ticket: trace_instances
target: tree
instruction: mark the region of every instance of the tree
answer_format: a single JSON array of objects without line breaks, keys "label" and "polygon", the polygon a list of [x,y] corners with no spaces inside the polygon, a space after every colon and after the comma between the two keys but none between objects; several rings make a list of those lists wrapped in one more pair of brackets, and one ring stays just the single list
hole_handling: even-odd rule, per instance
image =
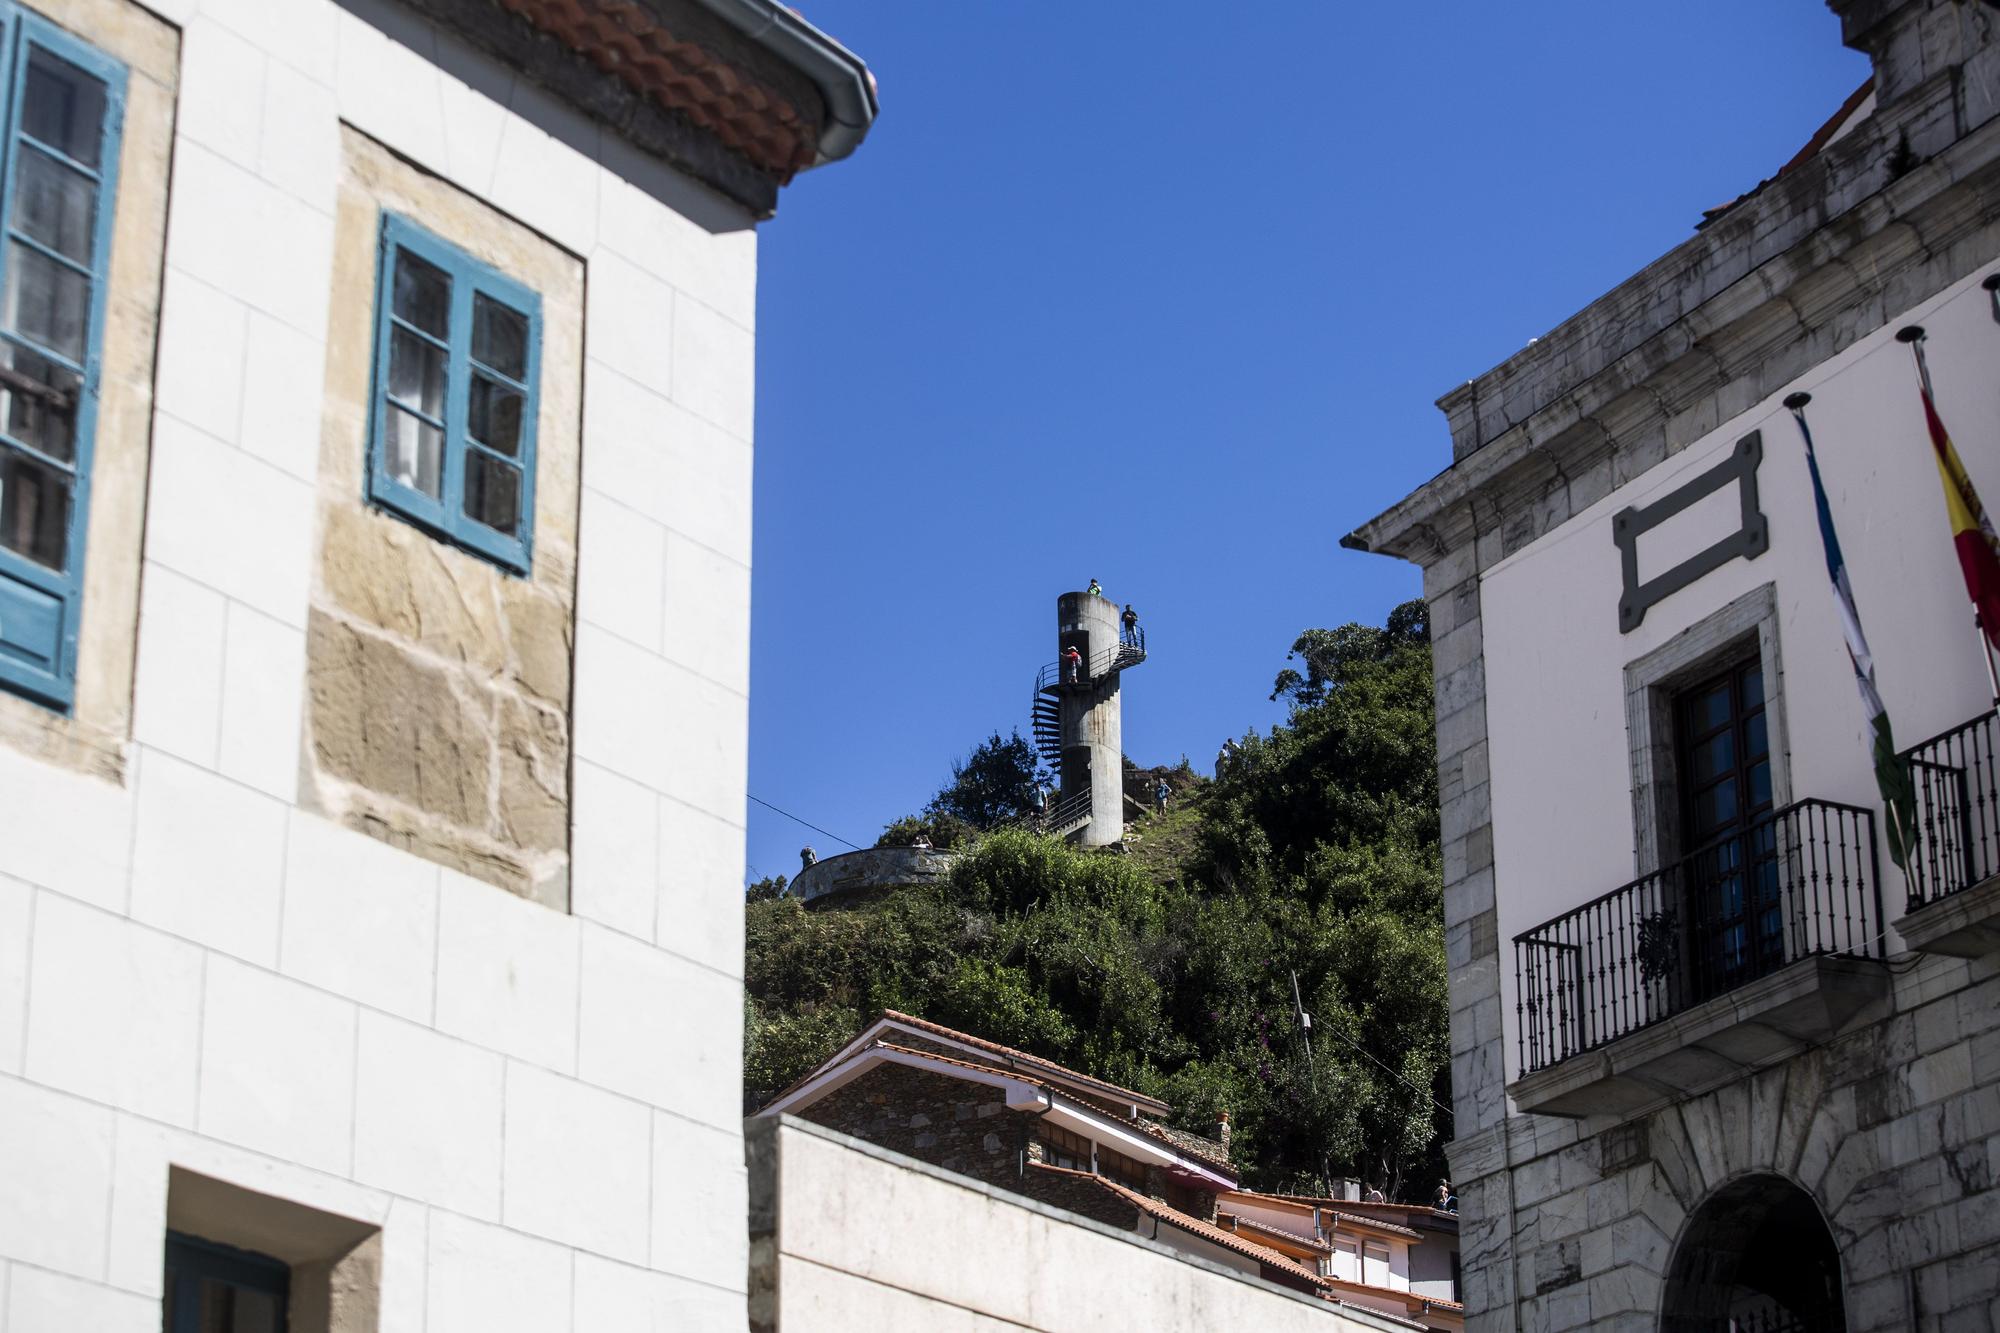
[{"label": "tree", "polygon": [[763,878],[748,885],[745,891],[746,902],[758,902],[774,900],[782,896],[788,883],[787,876],[780,875]]},{"label": "tree", "polygon": [[1006,821],[1024,816],[1033,810],[1036,788],[1047,783],[1049,775],[1041,769],[1035,750],[1016,730],[1004,741],[997,731],[975,748],[967,760],[953,765],[953,778],[926,807],[926,814],[949,816],[980,830],[989,830]]},{"label": "tree", "polygon": [[[1085,852],[1016,828],[984,832],[1032,799],[1033,750],[1018,736],[984,742],[921,816],[892,825],[884,840],[934,828],[966,832],[944,882],[906,889],[852,909],[806,910],[793,899],[753,902],[748,910],[746,1086],[768,1092],[791,1082],[846,1041],[873,1010],[900,1008],[1004,1042],[1169,1101],[1180,1127],[1202,1133],[1226,1110],[1234,1123],[1232,1154],[1252,1188],[1318,1191],[1330,1175],[1361,1175],[1418,1202],[1441,1174],[1449,1072],[1430,653],[1422,603],[1405,604],[1380,627],[1353,625],[1301,634],[1274,690],[1291,704],[1287,722],[1245,740],[1241,762],[1187,796],[1193,847],[1152,858]],[[1313,1022],[1310,1057],[1293,1005],[1293,975]]]}]

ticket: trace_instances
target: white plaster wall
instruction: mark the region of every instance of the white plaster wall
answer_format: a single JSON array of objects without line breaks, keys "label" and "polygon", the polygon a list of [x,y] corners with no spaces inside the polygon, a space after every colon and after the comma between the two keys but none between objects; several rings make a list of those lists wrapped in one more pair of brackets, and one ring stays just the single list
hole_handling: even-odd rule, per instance
[{"label": "white plaster wall", "polygon": [[[745,1194],[739,1109],[742,845],[745,784],[755,239],[748,218],[387,5],[365,10],[393,34],[325,0],[156,0],[183,35],[130,770],[123,788],[0,753],[0,1332],[157,1330],[169,1164],[384,1227],[383,1332],[743,1327]],[[588,286],[573,805],[573,915],[559,915],[294,808],[339,123],[345,120],[584,257]]]},{"label": "white plaster wall", "polygon": [[[1801,442],[1782,397],[1803,388],[1829,501],[1899,747],[1908,746],[1971,719],[1989,704],[1989,692],[1919,402],[1912,354],[1892,334],[1911,321],[1924,324],[1939,410],[1976,485],[1990,505],[2000,501],[2000,335],[1980,273],[1886,324],[1882,329],[1491,568],[1481,583],[1493,811],[1496,912],[1502,959],[1503,1036],[1508,1078],[1520,1073],[1512,937],[1625,883],[1637,873],[1625,702],[1624,667],[1747,591],[1775,584],[1793,800],[1811,797],[1877,807],[1878,838],[1884,834],[1861,710],[1828,583]],[[1761,429],[1765,456],[1757,474],[1771,548],[1756,560],[1734,560],[1652,607],[1633,634],[1618,633],[1619,560],[1610,525],[1616,510],[1649,502],[1716,463],[1752,429]],[[1704,544],[1701,516],[1690,510],[1655,545],[1641,540],[1642,578]],[[1883,851],[1883,904],[1891,921],[1901,914],[1903,881]]]},{"label": "white plaster wall", "polygon": [[[1105,1330],[1254,1329],[1264,1333],[1316,1333],[1404,1327],[1291,1294],[1263,1281],[1209,1266],[1164,1248],[1191,1239],[1163,1225],[1160,1246],[1150,1243],[1150,1226],[1132,1238],[902,1158],[790,1120],[777,1127],[776,1329],[781,1333],[938,1333],[942,1330],[1046,1330],[1050,1333],[1100,1333]],[[977,1262],[941,1262],[943,1247]]]}]

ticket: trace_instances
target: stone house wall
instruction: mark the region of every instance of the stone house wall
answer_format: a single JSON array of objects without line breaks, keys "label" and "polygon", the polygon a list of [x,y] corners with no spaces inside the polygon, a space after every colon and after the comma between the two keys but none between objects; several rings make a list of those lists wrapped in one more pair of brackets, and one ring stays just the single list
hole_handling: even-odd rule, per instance
[{"label": "stone house wall", "polygon": [[[418,169],[351,127],[343,127],[317,505],[320,534],[307,631],[308,704],[301,758],[302,800],[342,824],[559,910],[568,906],[570,692],[575,595],[584,283],[582,262],[471,195]],[[366,502],[367,434],[373,385],[375,284],[382,214],[406,215],[541,295],[544,313],[538,401],[533,568],[519,578]]]},{"label": "stone house wall", "polygon": [[1008,1111],[998,1090],[929,1071],[893,1064],[882,1064],[800,1110],[799,1117],[935,1165],[1018,1192],[1023,1192],[1023,1166],[1032,1135],[1025,1114]]}]

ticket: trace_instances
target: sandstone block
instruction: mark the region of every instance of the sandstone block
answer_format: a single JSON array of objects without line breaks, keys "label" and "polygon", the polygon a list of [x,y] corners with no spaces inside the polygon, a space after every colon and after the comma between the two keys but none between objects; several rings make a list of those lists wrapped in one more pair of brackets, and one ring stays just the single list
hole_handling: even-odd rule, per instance
[{"label": "sandstone block", "polygon": [[448,547],[406,523],[357,508],[327,506],[321,568],[327,591],[340,608],[370,625],[449,660],[462,661],[492,674],[505,666],[509,652],[494,588],[500,573]]},{"label": "sandstone block", "polygon": [[501,585],[501,598],[514,665],[514,677],[521,687],[541,701],[559,709],[568,709],[573,655],[572,627],[573,619],[570,607],[538,584],[509,579]]},{"label": "sandstone block", "polygon": [[314,611],[308,629],[308,676],[314,756],[324,771],[465,826],[484,825],[492,743],[492,701],[472,695],[448,672],[421,662],[390,643]]},{"label": "sandstone block", "polygon": [[568,839],[568,737],[561,715],[527,705],[512,696],[501,696],[499,819],[504,839],[516,846],[533,849],[566,849]]}]

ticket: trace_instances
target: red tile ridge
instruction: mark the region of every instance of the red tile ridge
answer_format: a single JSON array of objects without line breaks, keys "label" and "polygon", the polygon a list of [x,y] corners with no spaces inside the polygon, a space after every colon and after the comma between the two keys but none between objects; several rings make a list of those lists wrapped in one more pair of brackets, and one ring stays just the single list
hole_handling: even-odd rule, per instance
[{"label": "red tile ridge", "polygon": [[1465,1308],[1461,1302],[1425,1296],[1409,1290],[1387,1287],[1334,1277],[1321,1278],[1322,1283],[1332,1289],[1355,1291],[1397,1299],[1410,1309],[1436,1309],[1449,1312],[1462,1313]]},{"label": "red tile ridge", "polygon": [[1235,1228],[1255,1231],[1280,1238],[1290,1243],[1319,1252],[1329,1254],[1333,1251],[1331,1245],[1321,1241],[1266,1224],[1233,1213],[1228,1215],[1233,1219]]},{"label": "red tile ridge", "polygon": [[1094,1174],[1037,1162],[1030,1164],[1034,1169],[1090,1181],[1133,1204],[1149,1215],[1243,1256],[1280,1269],[1317,1287],[1324,1281],[1319,1276],[1286,1256],[1180,1211],[1118,1183]]}]

